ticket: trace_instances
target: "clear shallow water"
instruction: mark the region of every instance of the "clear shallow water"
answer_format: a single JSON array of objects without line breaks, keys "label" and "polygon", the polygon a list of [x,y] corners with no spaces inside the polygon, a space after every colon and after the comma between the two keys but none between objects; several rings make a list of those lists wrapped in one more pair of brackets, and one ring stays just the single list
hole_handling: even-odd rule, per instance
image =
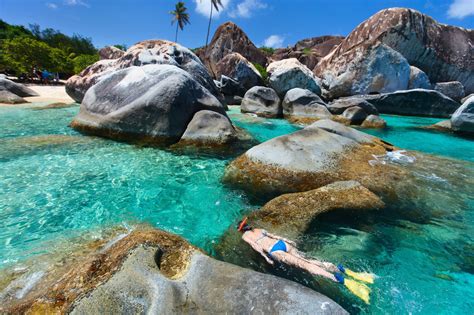
[{"label": "clear shallow water", "polygon": [[[120,224],[147,223],[181,235],[200,247],[210,250],[226,229],[246,212],[258,206],[250,202],[243,193],[221,185],[220,180],[228,159],[178,154],[153,148],[143,148],[102,139],[83,136],[66,127],[79,107],[36,111],[27,107],[0,107],[0,223],[0,268],[12,265],[34,255],[52,251],[55,243],[88,232]],[[385,131],[369,131],[401,147],[459,158],[439,164],[419,172],[419,185],[427,188],[425,194],[376,214],[354,217],[332,214],[319,218],[313,231],[300,241],[305,251],[314,256],[374,272],[380,277],[374,286],[372,306],[364,306],[347,293],[341,295],[340,290],[325,292],[351,311],[378,313],[472,313],[474,297],[474,242],[474,208],[472,183],[465,177],[473,174],[472,163],[459,160],[472,161],[473,142],[445,134],[438,134],[412,128],[421,123],[428,125],[438,121],[424,118],[387,116],[387,122],[393,127]],[[228,113],[238,126],[246,129],[261,142],[300,129],[282,120],[268,120],[239,114],[236,107]]]}]

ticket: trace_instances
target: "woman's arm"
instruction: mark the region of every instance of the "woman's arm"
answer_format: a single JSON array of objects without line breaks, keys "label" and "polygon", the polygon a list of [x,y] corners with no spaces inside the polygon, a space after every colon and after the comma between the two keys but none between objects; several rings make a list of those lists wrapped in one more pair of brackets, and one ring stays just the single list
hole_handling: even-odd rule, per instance
[{"label": "woman's arm", "polygon": [[246,239],[244,239],[254,250],[261,254],[269,264],[273,265],[274,263],[274,261],[268,257],[266,253],[262,247],[254,242],[250,240]]},{"label": "woman's arm", "polygon": [[284,241],[284,242],[296,247],[296,243],[293,241],[287,239],[270,233],[266,231],[265,232],[264,236],[265,235],[271,238],[278,240],[280,240]]}]

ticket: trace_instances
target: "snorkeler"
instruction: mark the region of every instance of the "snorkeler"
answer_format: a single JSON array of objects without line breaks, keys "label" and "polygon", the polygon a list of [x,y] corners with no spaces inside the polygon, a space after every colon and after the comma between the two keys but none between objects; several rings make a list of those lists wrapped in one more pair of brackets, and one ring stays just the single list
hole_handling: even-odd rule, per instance
[{"label": "snorkeler", "polygon": [[[368,286],[360,282],[353,280],[354,279],[372,284],[374,281],[374,275],[369,273],[357,273],[345,268],[341,265],[335,266],[334,264],[306,258],[299,253],[294,242],[270,233],[265,230],[251,227],[247,222],[246,218],[238,223],[238,231],[243,233],[242,239],[263,256],[268,263],[272,265],[276,261],[305,270],[312,274],[324,277],[344,285],[354,294],[368,304],[370,301],[369,295],[371,290]],[[346,276],[353,278],[349,280]]]}]

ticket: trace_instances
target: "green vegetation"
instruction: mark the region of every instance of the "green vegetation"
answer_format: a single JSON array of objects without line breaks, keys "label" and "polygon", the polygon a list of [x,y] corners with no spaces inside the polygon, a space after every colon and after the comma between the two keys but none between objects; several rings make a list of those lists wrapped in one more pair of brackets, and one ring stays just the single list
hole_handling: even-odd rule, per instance
[{"label": "green vegetation", "polygon": [[61,77],[66,78],[81,71],[86,67],[99,59],[97,51],[90,38],[86,38],[76,34],[72,36],[68,36],[56,30],[49,28],[42,30],[37,24],[31,25],[29,30],[23,26],[12,25],[0,20],[0,72],[5,72],[17,75],[24,74],[30,74],[33,68],[36,67],[41,70],[45,69],[51,72],[59,73]]},{"label": "green vegetation", "polygon": [[275,50],[274,48],[262,46],[262,47],[258,48],[268,56],[270,56],[274,54]]},{"label": "green vegetation", "polygon": [[302,51],[305,56],[309,56],[311,53],[311,49],[309,48],[304,48],[303,51]]},{"label": "green vegetation", "polygon": [[269,77],[265,67],[257,63],[253,63],[253,64],[260,74],[265,83],[268,83],[268,79]]},{"label": "green vegetation", "polygon": [[178,31],[179,29],[183,30],[183,29],[186,24],[190,24],[189,18],[189,14],[187,13],[187,9],[185,6],[184,2],[179,1],[181,2],[176,3],[175,8],[175,10],[169,12],[172,16],[173,14],[172,26],[175,22],[177,23],[176,28],[175,42],[178,42]]}]

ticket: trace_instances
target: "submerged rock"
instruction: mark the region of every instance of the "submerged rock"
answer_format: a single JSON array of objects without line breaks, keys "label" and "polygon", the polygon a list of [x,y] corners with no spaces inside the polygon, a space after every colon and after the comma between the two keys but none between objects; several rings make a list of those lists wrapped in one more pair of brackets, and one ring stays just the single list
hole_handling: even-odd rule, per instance
[{"label": "submerged rock", "polygon": [[362,122],[361,127],[366,128],[385,128],[387,125],[386,121],[384,119],[377,115],[370,115]]},{"label": "submerged rock", "polygon": [[431,89],[432,87],[429,79],[425,72],[424,72],[418,68],[413,66],[410,66],[410,76],[409,80],[408,89],[419,89],[417,88],[426,89]]},{"label": "submerged rock", "polygon": [[15,104],[28,103],[26,100],[19,96],[7,90],[0,90],[0,103],[9,104]]},{"label": "submerged rock", "polygon": [[108,59],[117,59],[122,57],[125,53],[125,51],[113,46],[107,46],[103,48],[98,51],[101,60]]},{"label": "submerged rock", "polygon": [[452,116],[451,121],[452,129],[456,132],[469,134],[474,135],[474,96],[472,96],[464,102],[462,106],[460,106]]},{"label": "submerged rock", "polygon": [[465,95],[464,88],[462,84],[458,81],[453,81],[451,82],[442,82],[436,83],[434,89],[445,95],[458,102],[462,100]]},{"label": "submerged rock", "polygon": [[230,53],[217,63],[216,68],[216,77],[218,78],[225,75],[232,78],[241,84],[244,89],[244,93],[249,89],[255,86],[262,86],[264,82],[260,74],[253,64],[251,63],[241,55],[238,53]]},{"label": "submerged rock", "polygon": [[316,76],[306,67],[294,58],[273,62],[266,68],[269,75],[269,84],[277,93],[282,98],[290,89],[297,88],[306,89],[318,95],[321,95],[321,89]]},{"label": "submerged rock", "polygon": [[81,105],[80,111],[71,124],[75,129],[83,132],[119,140],[142,141],[149,143],[166,144],[177,142],[185,131],[189,122],[198,111],[209,110],[226,115],[224,107],[209,91],[200,84],[187,72],[175,66],[169,65],[148,65],[140,67],[130,67],[114,72],[103,79],[88,90]]},{"label": "submerged rock", "polygon": [[79,257],[62,268],[54,269],[36,284],[26,296],[1,302],[0,311],[7,313],[62,313],[85,314],[113,313],[118,314],[141,313],[159,314],[166,313],[249,313],[253,312],[290,313],[347,314],[341,307],[330,299],[310,289],[290,281],[253,271],[215,260],[205,255],[180,237],[159,230],[147,229],[139,229],[83,257]]},{"label": "submerged rock", "polygon": [[241,112],[246,113],[253,113],[259,116],[264,117],[271,118],[280,117],[282,114],[282,107],[280,99],[277,94],[273,89],[265,87],[258,86],[252,88],[246,92],[244,97],[241,103]]},{"label": "submerged rock", "polygon": [[36,92],[29,88],[21,84],[17,83],[14,82],[6,78],[0,78],[0,91],[7,91],[11,93],[20,97],[28,97],[39,96]]},{"label": "submerged rock", "polygon": [[449,120],[443,120],[435,124],[429,126],[423,127],[424,129],[442,131],[452,131],[452,127],[451,120],[447,119]]}]

